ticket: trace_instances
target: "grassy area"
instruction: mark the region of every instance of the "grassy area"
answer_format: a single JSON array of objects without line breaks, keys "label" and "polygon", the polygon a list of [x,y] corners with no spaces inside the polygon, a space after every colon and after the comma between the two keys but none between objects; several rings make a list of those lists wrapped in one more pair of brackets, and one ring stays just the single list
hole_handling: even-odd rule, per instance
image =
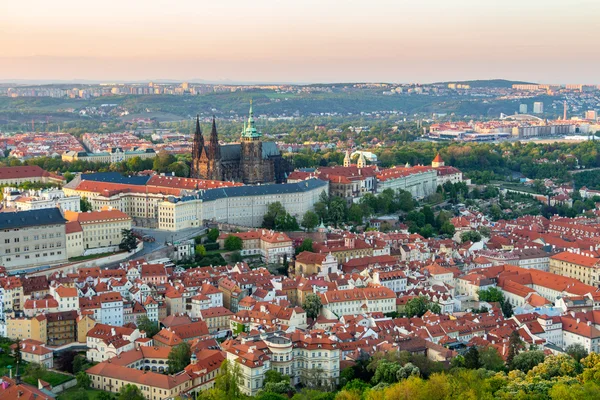
[{"label": "grassy area", "polygon": [[105,253],[94,254],[83,256],[73,257],[69,259],[70,262],[74,262],[87,260],[100,258],[112,255],[117,253],[112,252],[109,252]]},{"label": "grassy area", "polygon": [[[80,389],[77,387],[73,387],[61,393],[57,396],[57,400],[70,400],[74,398],[76,394]],[[106,392],[99,390],[91,389],[87,389],[85,390],[88,395],[89,400],[94,400],[98,399],[99,395],[102,393],[106,393]]]},{"label": "grassy area", "polygon": [[229,251],[224,249],[220,249],[218,250],[214,250],[208,251],[206,252],[206,256],[209,256],[221,254],[228,252]]},{"label": "grassy area", "polygon": [[[74,377],[69,375],[59,373],[51,371],[45,371],[43,375],[40,379],[46,382],[53,386],[56,386],[68,381],[74,379]],[[28,376],[24,376],[23,381],[32,385],[37,386],[38,382],[35,378]]]}]

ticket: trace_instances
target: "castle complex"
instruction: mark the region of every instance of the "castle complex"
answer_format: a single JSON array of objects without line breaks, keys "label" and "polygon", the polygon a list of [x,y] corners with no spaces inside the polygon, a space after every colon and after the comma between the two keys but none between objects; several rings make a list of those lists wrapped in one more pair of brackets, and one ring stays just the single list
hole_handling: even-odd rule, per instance
[{"label": "castle complex", "polygon": [[215,120],[213,119],[212,128],[209,140],[206,144],[200,128],[199,117],[197,121],[192,151],[192,165],[191,174],[192,178],[242,182],[246,184],[281,183],[285,181],[287,173],[290,172],[290,165],[281,155],[274,142],[262,142],[261,134],[256,128],[251,104],[248,120],[242,131],[240,143],[221,145],[219,143]]}]

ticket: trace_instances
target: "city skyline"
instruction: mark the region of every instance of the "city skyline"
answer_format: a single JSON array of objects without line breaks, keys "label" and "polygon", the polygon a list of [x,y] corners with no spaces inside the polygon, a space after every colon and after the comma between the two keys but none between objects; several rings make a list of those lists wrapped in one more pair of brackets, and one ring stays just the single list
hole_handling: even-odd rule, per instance
[{"label": "city skyline", "polygon": [[536,0],[527,2],[507,1],[502,8],[470,0],[447,2],[437,0],[392,2],[387,0],[368,3],[350,2],[341,7],[339,2],[310,0],[291,5],[270,0],[260,0],[250,3],[232,0],[218,4],[199,4],[184,0],[173,4],[161,1],[146,2],[130,1],[124,4],[111,0],[99,5],[80,7],[72,0],[62,0],[51,4],[39,1],[8,4],[0,19],[0,81],[20,80],[101,81],[139,81],[150,80],[312,83],[321,82],[428,82],[496,78],[555,83],[600,83],[594,67],[600,56],[590,50],[584,38],[594,36],[594,25],[583,22],[600,14],[600,3],[588,0],[569,2]]}]

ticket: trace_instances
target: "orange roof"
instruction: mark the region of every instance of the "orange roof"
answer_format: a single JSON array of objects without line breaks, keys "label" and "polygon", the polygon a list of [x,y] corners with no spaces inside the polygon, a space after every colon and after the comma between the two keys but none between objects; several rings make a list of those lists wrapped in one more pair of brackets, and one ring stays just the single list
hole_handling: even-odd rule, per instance
[{"label": "orange roof", "polygon": [[561,261],[587,267],[596,267],[600,260],[599,259],[566,251],[561,253],[560,253],[550,257],[553,260]]},{"label": "orange roof", "polygon": [[131,218],[125,213],[119,210],[114,209],[112,210],[104,210],[89,212],[83,212],[79,213],[67,210],[65,213],[65,218],[69,221],[77,221],[80,223],[95,223],[108,221],[115,220],[130,220]]},{"label": "orange roof", "polygon": [[433,162],[443,162],[443,160],[440,155],[439,152],[434,159]]},{"label": "orange roof", "polygon": [[70,221],[66,223],[66,234],[69,234],[78,232],[82,232],[82,229],[80,223],[77,221]]}]

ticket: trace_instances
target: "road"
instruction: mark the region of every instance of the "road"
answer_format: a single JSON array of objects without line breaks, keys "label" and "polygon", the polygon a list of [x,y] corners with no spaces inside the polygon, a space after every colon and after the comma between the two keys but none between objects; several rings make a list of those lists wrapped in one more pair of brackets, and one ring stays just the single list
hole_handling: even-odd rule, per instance
[{"label": "road", "polygon": [[176,232],[172,232],[161,230],[147,228],[133,227],[134,231],[139,232],[143,235],[148,235],[155,238],[155,242],[144,242],[144,249],[135,254],[132,258],[140,258],[147,254],[165,247],[165,243],[171,243],[189,239],[204,234],[207,229],[203,227],[199,228],[192,228]]}]

